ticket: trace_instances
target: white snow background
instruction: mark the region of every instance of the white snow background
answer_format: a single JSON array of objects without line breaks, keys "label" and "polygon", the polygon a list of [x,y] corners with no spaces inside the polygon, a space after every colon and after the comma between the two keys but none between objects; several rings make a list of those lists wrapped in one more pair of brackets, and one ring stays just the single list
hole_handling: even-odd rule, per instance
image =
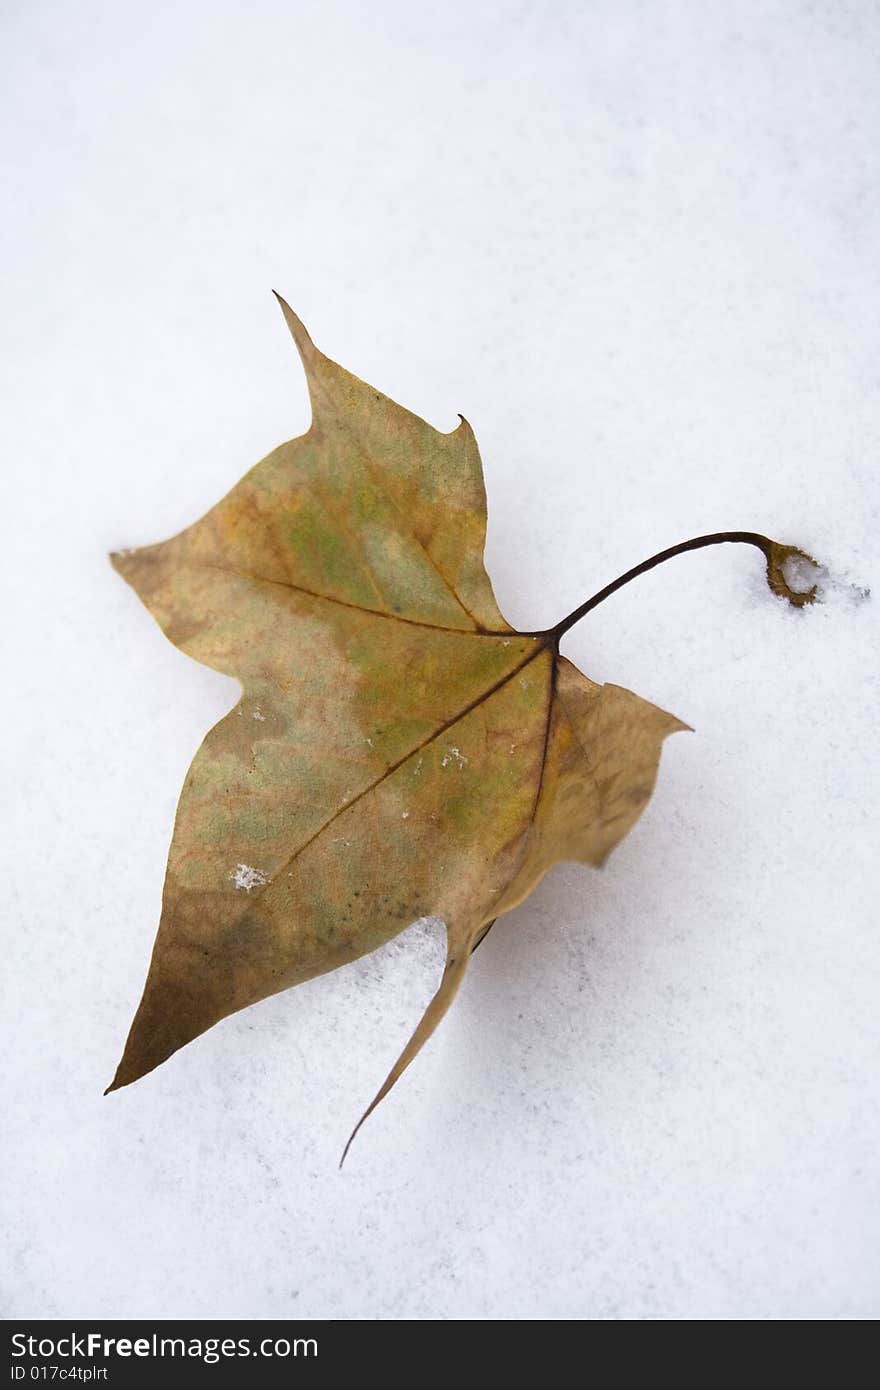
[{"label": "white snow background", "polygon": [[[880,432],[880,11],[875,3],[522,3],[89,3],[4,6],[2,76],[5,206],[2,222],[4,682],[4,1305],[7,1316],[658,1319],[870,1318],[880,1314],[880,941],[877,922],[877,607],[850,585],[876,587]],[[628,566],[689,534],[746,526],[807,547],[837,576],[824,605],[798,614],[767,593],[756,552],[726,547],[683,557],[629,587],[569,634],[563,648],[591,677],[627,685],[695,726],[667,743],[652,805],[603,872],[563,866],[489,936],[446,1022],[337,1168],[341,1146],[433,992],[442,956],[439,934],[420,927],[368,959],[228,1019],[138,1084],[105,1098],[152,949],[176,796],[200,738],[236,699],[236,686],[176,652],[105,559],[109,549],[161,540],[202,514],[261,456],[308,425],[305,379],[270,289],[284,293],[329,355],[444,430],[466,414],[482,447],[490,504],[488,566],[508,620],[528,630],[551,623]]]}]

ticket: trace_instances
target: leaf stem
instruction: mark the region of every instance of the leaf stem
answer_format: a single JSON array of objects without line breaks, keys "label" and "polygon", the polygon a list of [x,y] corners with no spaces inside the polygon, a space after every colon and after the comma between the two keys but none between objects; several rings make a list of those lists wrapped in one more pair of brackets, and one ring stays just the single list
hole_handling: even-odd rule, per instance
[{"label": "leaf stem", "polygon": [[743,531],[732,531],[704,535],[679,543],[660,552],[631,569],[604,587],[565,617],[547,635],[557,640],[575,624],[614,593],[631,581],[677,555],[722,543],[750,544],[761,550],[767,561],[767,583],[775,594],[788,600],[793,606],[800,607],[813,602],[817,593],[817,584],[802,592],[793,588],[784,574],[785,561],[792,559],[799,559],[819,569],[818,562],[798,547],[779,543],[758,533]]}]

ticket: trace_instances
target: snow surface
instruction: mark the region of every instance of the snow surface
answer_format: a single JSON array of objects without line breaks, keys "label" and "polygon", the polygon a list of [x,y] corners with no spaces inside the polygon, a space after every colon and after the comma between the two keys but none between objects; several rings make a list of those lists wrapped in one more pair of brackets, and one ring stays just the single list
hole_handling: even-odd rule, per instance
[{"label": "snow surface", "polygon": [[[880,936],[877,925],[877,605],[860,591],[877,585],[880,12],[873,3],[487,3],[97,3],[6,6],[2,62],[7,204],[2,222],[5,646],[4,854],[5,1310],[8,1316],[669,1319],[864,1318],[880,1314]],[[727,547],[688,556],[641,579],[569,634],[564,649],[592,677],[630,686],[695,726],[668,744],[651,808],[602,873],[565,866],[487,938],[448,1020],[336,1170],[342,1143],[431,994],[443,954],[439,932],[423,925],[369,959],[227,1020],[140,1084],[103,1099],[139,994],[156,924],[176,796],[199,739],[236,698],[235,686],[173,650],[107,563],[106,552],[163,538],[204,512],[257,458],[308,424],[305,383],[269,287],[285,293],[324,350],[445,430],[464,412],[481,442],[491,506],[487,560],[503,610],[525,630],[547,625],[628,566],[689,534],[747,526],[810,550],[834,576],[824,607],[797,613],[767,594],[755,552]]]}]

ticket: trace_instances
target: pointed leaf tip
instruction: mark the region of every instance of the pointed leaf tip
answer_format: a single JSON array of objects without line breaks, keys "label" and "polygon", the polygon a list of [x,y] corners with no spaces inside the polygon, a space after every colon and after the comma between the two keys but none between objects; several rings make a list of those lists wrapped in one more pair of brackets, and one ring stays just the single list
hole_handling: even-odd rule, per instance
[{"label": "pointed leaf tip", "polygon": [[301,356],[305,358],[311,353],[315,353],[315,348],[310,336],[302,322],[283,297],[277,291],[273,290],[287,325]]}]

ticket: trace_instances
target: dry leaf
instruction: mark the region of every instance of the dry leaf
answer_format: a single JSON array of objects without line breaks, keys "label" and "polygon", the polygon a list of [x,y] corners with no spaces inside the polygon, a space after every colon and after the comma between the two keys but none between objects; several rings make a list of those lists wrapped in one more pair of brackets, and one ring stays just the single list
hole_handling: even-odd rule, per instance
[{"label": "dry leaf", "polygon": [[492,921],[521,902],[553,862],[571,859],[598,866],[632,826],[652,794],[663,738],[686,725],[625,689],[593,683],[558,653],[559,631],[538,635],[513,632],[500,614],[483,564],[486,512],[480,457],[468,423],[444,435],[321,355],[288,305],[280,301],[307,375],[314,419],[307,434],[275,449],[200,521],[165,543],[113,555],[113,562],[179,649],[241,682],[242,700],[207,735],[190,768],[181,794],[167,868],[161,919],[147,981],[111,1090],[130,1084],[228,1014],[374,950],[421,916],[436,915],[447,924],[447,963],[438,991],[372,1105],[387,1092],[439,1023],[461,982],[472,949]]}]

